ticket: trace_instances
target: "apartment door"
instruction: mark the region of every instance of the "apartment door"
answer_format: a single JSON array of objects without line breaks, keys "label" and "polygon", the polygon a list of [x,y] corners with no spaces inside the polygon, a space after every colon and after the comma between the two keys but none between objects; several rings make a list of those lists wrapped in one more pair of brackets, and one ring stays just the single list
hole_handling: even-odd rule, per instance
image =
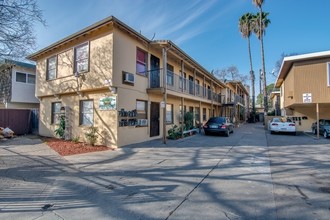
[{"label": "apartment door", "polygon": [[153,55],[151,55],[150,60],[150,87],[153,88],[159,88],[160,86],[160,59],[157,57]]},{"label": "apartment door", "polygon": [[159,124],[160,111],[160,107],[159,103],[153,102],[151,102],[150,116],[151,120],[150,125],[150,137],[158,136],[159,134],[160,122]]}]

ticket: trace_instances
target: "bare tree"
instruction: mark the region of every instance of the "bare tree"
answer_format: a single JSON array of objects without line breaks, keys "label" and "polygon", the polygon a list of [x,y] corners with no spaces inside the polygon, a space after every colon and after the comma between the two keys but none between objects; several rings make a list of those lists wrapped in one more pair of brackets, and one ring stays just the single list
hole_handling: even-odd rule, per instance
[{"label": "bare tree", "polygon": [[11,58],[20,58],[24,57],[34,49],[36,42],[36,38],[34,32],[34,26],[35,22],[39,22],[45,25],[45,21],[42,17],[42,12],[37,5],[36,0],[0,0],[0,59]]},{"label": "bare tree", "polygon": [[214,76],[220,80],[223,81],[229,80],[240,81],[244,84],[246,83],[249,78],[247,75],[240,74],[238,68],[234,65],[233,65],[226,68],[221,69],[217,69],[213,71]]}]

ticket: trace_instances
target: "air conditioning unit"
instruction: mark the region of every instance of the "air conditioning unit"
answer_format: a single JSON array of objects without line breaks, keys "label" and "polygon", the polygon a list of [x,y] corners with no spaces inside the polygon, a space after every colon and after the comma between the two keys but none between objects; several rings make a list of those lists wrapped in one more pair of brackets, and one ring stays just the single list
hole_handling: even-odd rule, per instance
[{"label": "air conditioning unit", "polygon": [[140,126],[147,126],[148,124],[148,119],[137,119],[137,125]]},{"label": "air conditioning unit", "polygon": [[134,84],[135,78],[134,79],[134,74],[130,73],[124,72],[124,80],[122,80],[126,83]]}]

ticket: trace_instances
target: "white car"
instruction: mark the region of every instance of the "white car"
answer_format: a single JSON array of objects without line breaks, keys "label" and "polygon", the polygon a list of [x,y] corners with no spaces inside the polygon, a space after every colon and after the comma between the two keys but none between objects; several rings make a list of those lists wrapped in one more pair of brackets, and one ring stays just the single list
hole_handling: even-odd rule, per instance
[{"label": "white car", "polygon": [[296,133],[296,128],[295,123],[290,120],[291,119],[286,119],[286,120],[282,118],[273,118],[269,123],[269,130],[271,134],[282,132],[291,133],[295,135]]}]

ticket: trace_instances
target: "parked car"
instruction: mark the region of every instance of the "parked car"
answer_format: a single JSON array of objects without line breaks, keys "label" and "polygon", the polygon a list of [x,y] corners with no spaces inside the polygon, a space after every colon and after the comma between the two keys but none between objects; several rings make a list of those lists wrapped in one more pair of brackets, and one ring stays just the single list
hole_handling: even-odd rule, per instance
[{"label": "parked car", "polygon": [[234,132],[234,124],[230,122],[229,118],[225,117],[211,117],[205,124],[203,127],[205,135],[208,135],[212,133],[217,134],[222,134],[227,137],[229,136],[229,134]]},{"label": "parked car", "polygon": [[290,120],[291,119],[277,118],[273,118],[269,123],[269,130],[271,134],[282,132],[284,132],[291,133],[295,135],[296,133],[296,128],[295,123]]},{"label": "parked car", "polygon": [[[330,137],[330,119],[320,119],[319,122],[319,133],[325,137],[326,138]],[[317,134],[317,122],[314,122],[312,125],[312,130],[314,134]]]}]

